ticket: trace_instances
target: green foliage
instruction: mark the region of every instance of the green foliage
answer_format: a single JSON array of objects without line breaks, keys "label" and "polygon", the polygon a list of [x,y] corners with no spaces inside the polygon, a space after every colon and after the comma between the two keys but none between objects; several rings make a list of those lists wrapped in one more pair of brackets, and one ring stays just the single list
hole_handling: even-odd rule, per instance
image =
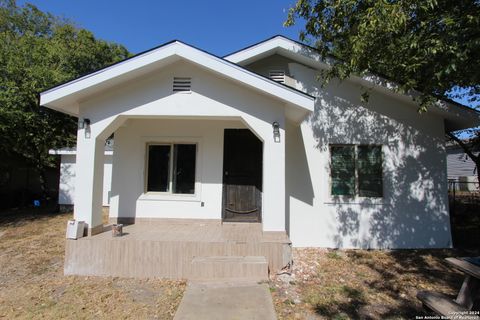
[{"label": "green foliage", "polygon": [[[322,75],[325,83],[334,78],[344,79],[353,74],[362,75],[372,72],[394,81],[398,86],[397,91],[405,93],[415,90],[421,93],[416,99],[420,102],[419,111],[425,111],[439,98],[458,98],[468,102],[475,109],[480,108],[480,0],[297,0],[295,6],[290,9],[285,25],[290,26],[296,23],[297,18],[305,21],[305,27],[299,38],[315,46],[332,67]],[[463,132],[472,138],[469,144],[462,142],[458,137],[458,133],[447,133],[448,137],[458,143],[477,166],[477,174],[480,181],[480,156],[473,151],[480,149],[480,132],[478,128],[472,128]],[[365,91],[360,98],[364,102],[368,102],[369,92]]]},{"label": "green foliage", "polygon": [[86,30],[77,28],[70,22],[55,17],[48,13],[44,13],[31,4],[17,6],[14,0],[0,0],[0,156],[20,156],[41,172],[53,163],[48,153],[49,149],[73,145],[76,137],[76,120],[69,116],[38,106],[38,93],[50,87],[90,72],[128,57],[130,53],[122,46],[96,39],[92,33]]},{"label": "green foliage", "polygon": [[398,83],[400,92],[415,90],[423,93],[420,98],[421,110],[425,110],[438,97],[467,98],[472,105],[478,106],[480,91],[480,65],[479,61],[480,43],[480,1],[474,0],[297,0],[295,6],[291,8],[285,26],[291,26],[299,19],[306,21],[305,28],[300,35],[301,40],[306,41],[317,47],[323,57],[333,57],[331,63],[333,67],[325,75],[326,81],[333,78],[343,79],[353,74],[363,74],[372,71]]}]

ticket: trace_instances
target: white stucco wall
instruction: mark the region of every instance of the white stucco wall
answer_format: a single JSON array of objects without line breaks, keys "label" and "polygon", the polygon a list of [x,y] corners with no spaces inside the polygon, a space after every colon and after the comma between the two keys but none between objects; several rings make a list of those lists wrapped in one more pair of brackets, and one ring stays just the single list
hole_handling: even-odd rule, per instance
[{"label": "white stucco wall", "polygon": [[[74,205],[75,185],[75,170],[76,156],[73,154],[61,154],[59,190],[58,201],[59,205]],[[112,155],[105,155],[104,164],[104,170],[102,202],[102,206],[109,206],[109,195],[111,188],[112,160]]]},{"label": "white stucco wall", "polygon": [[[451,243],[447,191],[446,161],[443,120],[431,113],[419,115],[416,106],[373,91],[367,104],[360,102],[361,87],[350,82],[333,83],[322,89],[316,79],[317,73],[311,69],[290,61],[285,67],[297,82],[297,88],[317,96],[315,113],[299,126],[287,125],[286,160],[286,226],[294,246],[301,247],[386,248],[450,247]],[[383,180],[384,196],[380,199],[358,198],[339,200],[330,197],[330,177],[329,144],[382,144],[384,161],[383,168]],[[270,62],[268,58],[249,67],[256,71],[266,73],[271,66],[278,66],[289,61],[273,56]]]},{"label": "white stucco wall", "polygon": [[[191,63],[180,61],[110,90],[106,94],[98,95],[80,105],[80,118],[89,118],[91,122],[91,138],[86,140],[83,129],[78,131],[77,150],[86,155],[81,162],[85,173],[76,185],[86,200],[75,206],[75,213],[94,227],[101,222],[97,213],[93,219],[88,213],[97,210],[95,192],[91,193],[91,184],[98,185],[97,177],[101,168],[94,168],[92,153],[98,153],[101,140],[115,132],[115,138],[111,203],[111,216],[144,218],[151,217],[176,218],[219,219],[221,215],[221,167],[223,159],[223,128],[232,126],[236,128],[240,125],[249,127],[263,143],[263,188],[262,221],[264,231],[285,231],[285,201],[277,201],[285,196],[285,102],[209,72]],[[199,140],[201,157],[205,157],[201,170],[201,195],[195,199],[175,199],[143,194],[143,169],[145,158],[145,143],[151,140],[185,139],[189,137]],[[172,93],[172,77],[192,77],[192,93]],[[274,143],[272,124],[276,120],[280,125],[281,143]]]},{"label": "white stucco wall", "polygon": [[[85,139],[83,130],[78,131],[78,146],[83,152],[82,169],[84,173],[76,188],[88,193],[76,208],[77,216],[96,210],[97,195],[91,192],[91,184],[100,185],[96,174],[102,169],[94,165],[92,153],[99,154],[103,140],[115,131],[111,209],[111,217],[221,219],[221,188],[223,153],[223,128],[247,126],[264,142],[263,166],[263,230],[287,230],[295,247],[390,248],[447,247],[451,245],[447,195],[446,163],[443,120],[432,113],[419,115],[415,105],[372,91],[368,105],[360,102],[361,88],[349,82],[334,83],[320,90],[315,71],[293,62],[287,64],[289,76],[296,81],[297,89],[304,90],[317,97],[315,112],[298,127],[285,119],[287,106],[279,100],[220,77],[193,64],[180,61],[117,87],[80,103],[80,117],[91,119],[91,139]],[[329,144],[382,144],[384,160],[384,196],[380,199],[359,198],[339,200],[330,198]],[[189,199],[144,194],[144,171],[146,143],[152,141],[167,142],[172,141],[192,141],[198,143],[198,195]],[[187,94],[172,94],[171,85],[174,76],[192,77],[192,92]],[[281,143],[273,143],[272,124],[275,120],[281,124]],[[98,215],[93,220],[89,215],[83,218],[95,227],[101,220]],[[282,63],[283,59],[276,59],[275,66]]]},{"label": "white stucco wall", "polygon": [[[129,121],[128,125],[117,130],[115,137],[114,170],[112,196],[112,217],[160,218],[221,219],[223,166],[223,132],[225,128],[246,128],[240,121],[206,120],[202,121],[192,120],[153,120],[139,119]],[[145,193],[146,145],[152,142],[174,143],[179,142],[197,144],[196,178],[195,195],[160,195],[156,193]]]}]

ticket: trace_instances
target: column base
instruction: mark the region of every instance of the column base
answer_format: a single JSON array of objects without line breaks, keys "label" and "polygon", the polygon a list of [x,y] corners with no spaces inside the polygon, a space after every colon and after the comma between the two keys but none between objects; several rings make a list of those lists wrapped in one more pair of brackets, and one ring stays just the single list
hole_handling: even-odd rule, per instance
[{"label": "column base", "polygon": [[87,228],[87,236],[94,236],[94,235],[102,233],[104,231],[104,227],[102,223],[101,225],[96,226],[92,228]]}]

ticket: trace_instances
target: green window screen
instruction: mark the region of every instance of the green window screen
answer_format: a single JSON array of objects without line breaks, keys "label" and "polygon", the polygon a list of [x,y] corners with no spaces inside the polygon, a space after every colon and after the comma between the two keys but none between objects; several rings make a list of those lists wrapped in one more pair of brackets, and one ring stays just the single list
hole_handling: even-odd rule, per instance
[{"label": "green window screen", "polygon": [[358,146],[357,164],[358,184],[358,195],[361,197],[382,197],[383,193],[382,172],[382,153],[381,146]]},{"label": "green window screen", "polygon": [[355,192],[355,146],[332,146],[330,150],[331,152],[331,180],[332,178],[331,191],[332,195],[337,196],[341,195],[354,196]]}]

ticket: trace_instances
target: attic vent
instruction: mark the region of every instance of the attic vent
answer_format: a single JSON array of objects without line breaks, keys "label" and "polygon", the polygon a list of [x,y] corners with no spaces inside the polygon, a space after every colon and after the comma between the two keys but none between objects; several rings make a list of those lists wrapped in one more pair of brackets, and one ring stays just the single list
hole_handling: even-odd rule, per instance
[{"label": "attic vent", "polygon": [[285,83],[285,71],[283,70],[270,70],[269,73],[269,78],[273,80],[274,81],[281,83]]},{"label": "attic vent", "polygon": [[191,78],[189,77],[174,77],[173,82],[173,92],[190,92],[191,90]]}]

